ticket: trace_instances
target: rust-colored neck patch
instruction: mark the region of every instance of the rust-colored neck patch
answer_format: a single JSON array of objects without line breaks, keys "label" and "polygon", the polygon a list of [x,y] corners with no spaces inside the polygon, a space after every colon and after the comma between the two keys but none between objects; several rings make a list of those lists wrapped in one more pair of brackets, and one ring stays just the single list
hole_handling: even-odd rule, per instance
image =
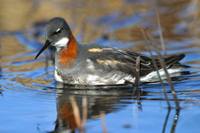
[{"label": "rust-colored neck patch", "polygon": [[70,66],[76,58],[77,57],[78,47],[77,42],[74,37],[75,36],[71,35],[70,39],[67,45],[68,46],[64,48],[59,51],[58,60],[59,58],[59,63],[63,66]]}]

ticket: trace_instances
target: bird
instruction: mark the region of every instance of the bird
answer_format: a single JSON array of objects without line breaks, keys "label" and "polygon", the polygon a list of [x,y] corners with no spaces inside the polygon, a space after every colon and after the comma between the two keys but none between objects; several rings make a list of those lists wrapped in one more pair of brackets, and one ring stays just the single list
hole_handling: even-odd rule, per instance
[{"label": "bird", "polygon": [[[55,65],[54,76],[56,81],[66,84],[77,85],[111,85],[130,84],[134,84],[139,73],[139,81],[143,83],[144,82],[149,82],[154,81],[158,71],[163,75],[165,75],[162,66],[160,62],[160,57],[156,56],[152,56],[150,57],[143,54],[124,49],[120,49],[109,47],[102,47],[99,45],[83,45],[78,43],[69,26],[65,19],[61,17],[54,17],[47,22],[46,29],[46,40],[44,45],[39,51],[35,57],[36,60],[42,52],[50,46],[55,48]],[[169,55],[162,58],[165,65],[170,75],[178,72],[182,69],[181,65],[179,61],[185,57],[185,54],[175,54],[173,55]],[[139,66],[139,72],[137,70],[137,66]],[[139,60],[139,65],[137,64],[137,60]],[[154,68],[156,63],[157,68],[158,69]]]}]

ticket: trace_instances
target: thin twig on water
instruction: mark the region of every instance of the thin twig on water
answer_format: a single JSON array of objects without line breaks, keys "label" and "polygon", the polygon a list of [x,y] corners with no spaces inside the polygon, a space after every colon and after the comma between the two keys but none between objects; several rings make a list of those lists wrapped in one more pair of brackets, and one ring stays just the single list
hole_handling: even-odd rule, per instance
[{"label": "thin twig on water", "polygon": [[[160,63],[162,67],[162,68],[164,71],[167,78],[167,81],[170,86],[170,89],[174,99],[176,107],[176,109],[179,109],[180,107],[177,95],[174,87],[170,76],[166,67],[166,65],[163,59],[164,58],[160,58]],[[161,46],[164,48],[165,48],[164,38],[162,33],[161,31],[161,27],[159,15],[158,10],[156,10],[157,18],[158,25],[160,33],[159,31],[159,33]],[[162,57],[159,51],[158,53],[160,57]]]},{"label": "thin twig on water", "polygon": [[136,76],[135,83],[137,90],[139,90],[140,78],[140,57],[139,55],[136,59]]},{"label": "thin twig on water", "polygon": [[159,72],[159,69],[154,58],[153,59],[153,54],[152,54],[150,46],[154,47],[153,46],[153,45],[150,39],[147,34],[146,35],[144,29],[140,28],[144,38],[147,43],[148,44],[150,44],[146,46],[148,46],[148,50],[150,51],[150,55],[152,59],[154,67],[156,70],[156,72],[158,76],[159,80],[161,84],[165,99],[167,103],[168,108],[172,108],[171,107],[167,93],[166,88],[164,85],[163,81]]},{"label": "thin twig on water", "polygon": [[164,54],[166,54],[166,49],[164,41],[162,27],[161,29],[160,17],[158,9],[156,7],[156,15],[158,28],[160,39],[161,45],[162,51],[163,49]]},{"label": "thin twig on water", "polygon": [[140,87],[139,89],[140,81],[140,58],[142,57],[138,56],[136,59],[136,73],[135,82],[136,92],[139,92],[135,94],[137,94],[137,100],[141,99],[140,98]]}]

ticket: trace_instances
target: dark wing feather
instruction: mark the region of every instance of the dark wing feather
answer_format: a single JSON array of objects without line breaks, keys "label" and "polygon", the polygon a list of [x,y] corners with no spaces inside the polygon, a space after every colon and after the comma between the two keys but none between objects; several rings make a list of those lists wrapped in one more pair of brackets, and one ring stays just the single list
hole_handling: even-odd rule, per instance
[{"label": "dark wing feather", "polygon": [[185,56],[185,54],[179,54],[175,55],[172,55],[168,56],[170,55],[161,57],[157,56],[153,57],[155,61],[158,68],[161,69],[162,67],[161,63],[160,62],[160,58],[164,59],[165,64],[167,68],[170,68],[174,66],[175,65],[180,64],[179,61],[183,59]]},{"label": "dark wing feather", "polygon": [[105,48],[100,52],[98,52],[90,53],[90,57],[89,58],[93,61],[97,68],[99,68],[98,67],[102,69],[103,68],[109,72],[109,71],[116,70],[122,71],[129,74],[135,75],[136,67],[136,60],[139,55],[140,57],[140,64],[141,76],[142,76],[149,73],[149,72],[153,71],[152,59],[150,58],[137,53],[131,52],[130,51],[115,49]]},{"label": "dark wing feather", "polygon": [[179,63],[179,61],[183,59],[185,56],[185,54],[180,54],[178,55],[173,55],[169,56],[164,59],[165,60],[165,64],[166,64],[168,68],[172,67],[173,65]]},{"label": "dark wing feather", "polygon": [[[96,65],[96,67],[104,68],[109,71],[116,70],[122,71],[130,74],[135,75],[136,67],[136,61],[137,57],[140,57],[140,76],[143,76],[151,72],[156,70],[153,64],[153,59],[154,59],[158,67],[158,69],[161,69],[162,68],[160,62],[160,60],[158,56],[151,58],[148,57],[141,54],[126,50],[113,49],[109,48],[102,48],[100,52],[98,51],[99,52],[90,53],[90,58]],[[173,55],[164,57],[165,64],[167,68],[169,68],[176,64],[182,59],[183,59],[185,55],[184,54],[180,54],[178,55]]]}]

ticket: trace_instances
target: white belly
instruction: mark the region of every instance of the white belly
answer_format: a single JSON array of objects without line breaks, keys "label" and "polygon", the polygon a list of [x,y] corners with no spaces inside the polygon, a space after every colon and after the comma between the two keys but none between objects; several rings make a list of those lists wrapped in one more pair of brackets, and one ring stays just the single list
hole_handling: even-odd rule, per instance
[{"label": "white belly", "polygon": [[[96,74],[78,74],[70,76],[71,75],[66,75],[64,80],[55,70],[54,76],[56,81],[68,84],[74,84],[91,85],[110,85],[119,84],[123,84],[128,81],[129,82],[134,82],[134,78],[131,75],[125,74],[121,72],[114,73],[114,72],[106,74],[94,75]],[[68,76],[70,77],[67,77]]]},{"label": "white belly", "polygon": [[108,85],[117,84],[123,84],[128,81],[129,82],[134,82],[134,78],[130,75],[123,76],[121,75],[116,74],[112,75],[101,76],[97,75],[88,75],[86,80],[87,82],[88,83],[94,85],[106,85],[110,84]]},{"label": "white belly", "polygon": [[[127,82],[134,83],[135,81],[135,77],[133,77],[130,75],[120,72],[114,72],[106,74],[101,75],[89,74],[84,74],[74,75],[68,78],[71,79],[69,80],[68,81],[67,76],[64,80],[55,70],[55,74],[54,74],[56,81],[65,83],[70,84],[74,84],[91,85],[110,85],[119,84],[123,84]],[[158,82],[159,80],[158,76],[156,71],[150,73],[145,76],[141,77],[140,80],[142,82]],[[168,69],[168,73],[169,73],[171,77],[174,76],[179,76],[180,74],[181,69]],[[159,71],[162,80],[166,79],[165,73],[162,69],[160,70]]]},{"label": "white belly", "polygon": [[[140,78],[140,81],[143,82],[155,82],[160,81],[156,71],[154,71],[150,73],[145,76]],[[168,74],[169,72],[170,77],[180,76],[180,72],[182,71],[181,67],[180,69],[168,69]],[[158,71],[160,75],[162,80],[165,80],[166,78],[166,77],[165,73],[163,69],[161,69]]]}]

